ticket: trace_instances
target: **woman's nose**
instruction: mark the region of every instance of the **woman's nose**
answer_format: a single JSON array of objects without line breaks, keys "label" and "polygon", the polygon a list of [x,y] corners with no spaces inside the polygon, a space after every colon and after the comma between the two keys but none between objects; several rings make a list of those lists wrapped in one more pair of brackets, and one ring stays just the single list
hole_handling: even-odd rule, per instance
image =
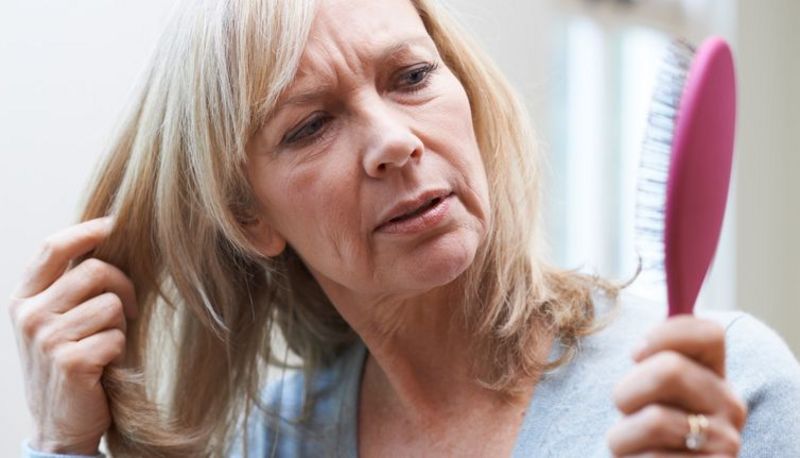
[{"label": "woman's nose", "polygon": [[379,178],[386,175],[393,168],[402,169],[410,162],[419,162],[423,153],[423,145],[418,136],[413,133],[408,124],[403,121],[402,117],[385,110],[373,114],[370,120],[368,140],[363,158],[363,167],[368,175],[375,178]]}]

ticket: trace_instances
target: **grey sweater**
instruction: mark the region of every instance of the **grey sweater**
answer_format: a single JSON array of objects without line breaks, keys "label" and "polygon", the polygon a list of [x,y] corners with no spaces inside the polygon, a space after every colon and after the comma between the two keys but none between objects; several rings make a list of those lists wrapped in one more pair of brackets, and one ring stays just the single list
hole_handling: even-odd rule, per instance
[{"label": "grey sweater", "polygon": [[[632,347],[666,316],[664,307],[623,291],[618,309],[609,325],[599,332],[583,339],[578,355],[572,362],[544,376],[538,383],[515,444],[513,457],[610,457],[605,438],[607,430],[621,417],[612,401],[612,388],[633,366]],[[727,361],[727,377],[737,393],[746,401],[748,412],[740,457],[800,457],[800,365],[780,337],[763,323],[744,312],[698,311],[697,316],[718,322],[726,329]],[[309,422],[301,427],[284,421],[277,423],[255,415],[247,422],[248,436],[247,447],[251,456],[306,457],[357,457],[356,416],[360,377],[367,352],[363,343],[357,342],[331,366],[320,372],[311,383],[318,399]],[[292,374],[268,385],[264,395],[268,405],[285,419],[297,418],[302,404],[304,382],[301,374]],[[611,309],[612,301],[596,292],[594,298],[598,315],[604,317]],[[66,456],[36,453],[24,446],[23,456],[30,458],[60,458]],[[240,441],[236,441],[229,455],[233,457],[244,456]],[[555,346],[550,358],[558,356],[561,347]]]}]

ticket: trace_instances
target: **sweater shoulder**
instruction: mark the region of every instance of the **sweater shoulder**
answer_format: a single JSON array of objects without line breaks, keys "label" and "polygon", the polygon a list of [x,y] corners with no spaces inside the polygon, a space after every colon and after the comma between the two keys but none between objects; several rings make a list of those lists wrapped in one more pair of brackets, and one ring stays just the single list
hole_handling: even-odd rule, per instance
[{"label": "sweater shoulder", "polygon": [[740,456],[745,457],[780,456],[800,456],[800,364],[781,336],[760,320],[746,313],[740,312],[726,329],[726,340],[727,348],[726,369],[729,382],[746,403],[748,410],[747,422],[742,433],[742,448]]}]

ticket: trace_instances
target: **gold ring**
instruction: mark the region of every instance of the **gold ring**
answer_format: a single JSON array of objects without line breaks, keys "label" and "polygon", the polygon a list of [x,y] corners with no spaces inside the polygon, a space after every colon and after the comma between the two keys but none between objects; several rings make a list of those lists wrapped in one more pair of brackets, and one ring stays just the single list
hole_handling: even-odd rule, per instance
[{"label": "gold ring", "polygon": [[706,416],[702,414],[689,414],[687,417],[690,431],[685,437],[685,444],[687,449],[693,451],[700,451],[707,441],[707,430],[709,426],[709,422]]}]

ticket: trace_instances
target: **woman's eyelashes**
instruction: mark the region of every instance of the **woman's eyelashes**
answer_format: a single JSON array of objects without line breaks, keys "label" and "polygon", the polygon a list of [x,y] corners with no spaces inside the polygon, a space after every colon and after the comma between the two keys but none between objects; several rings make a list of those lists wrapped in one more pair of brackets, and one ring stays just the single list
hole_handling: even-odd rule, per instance
[{"label": "woman's eyelashes", "polygon": [[329,119],[331,116],[324,113],[315,113],[309,121],[289,133],[284,137],[285,139],[282,143],[290,145],[311,139],[315,136]]},{"label": "woman's eyelashes", "polygon": [[[323,112],[316,112],[308,118],[307,122],[303,123],[298,127],[288,132],[281,141],[282,144],[290,146],[299,146],[312,143],[322,138],[324,133],[328,130],[326,127],[333,117]],[[400,76],[400,80],[397,84],[397,90],[403,93],[410,94],[416,93],[428,87],[430,83],[431,75],[438,69],[439,63],[428,63],[420,66],[416,66]]]},{"label": "woman's eyelashes", "polygon": [[408,93],[415,93],[427,87],[430,82],[430,75],[438,69],[438,63],[429,63],[414,68],[401,76],[401,79],[419,75],[420,80],[413,82],[408,86],[401,88],[401,91]]}]

